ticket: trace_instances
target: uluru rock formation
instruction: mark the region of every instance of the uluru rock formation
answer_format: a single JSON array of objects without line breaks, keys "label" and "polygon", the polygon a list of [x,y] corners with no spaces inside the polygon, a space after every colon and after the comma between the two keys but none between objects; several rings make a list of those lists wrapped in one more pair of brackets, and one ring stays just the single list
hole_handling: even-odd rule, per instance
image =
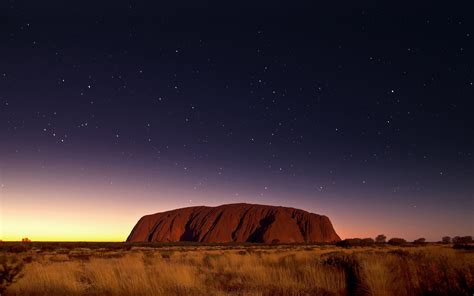
[{"label": "uluru rock formation", "polygon": [[292,243],[315,242],[331,242],[340,240],[333,227],[328,217],[311,213],[306,211],[287,207],[247,204],[231,204],[214,207],[201,206],[178,209],[144,216],[137,223],[128,237],[126,242],[172,242],[187,241],[207,243],[244,242],[265,243]]}]

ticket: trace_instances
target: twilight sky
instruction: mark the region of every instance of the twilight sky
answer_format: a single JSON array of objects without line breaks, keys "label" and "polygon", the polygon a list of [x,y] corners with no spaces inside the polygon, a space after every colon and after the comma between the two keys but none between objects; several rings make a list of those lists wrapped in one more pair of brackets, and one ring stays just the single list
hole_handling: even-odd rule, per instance
[{"label": "twilight sky", "polygon": [[474,101],[474,20],[468,7],[413,4],[409,7],[368,2],[333,6],[307,3],[284,7],[274,1],[250,6],[197,5],[141,4],[136,1],[9,1],[0,4],[0,240],[18,240],[25,236],[33,240],[124,240],[141,215],[182,207],[243,202],[289,206],[329,216],[341,237],[366,237],[384,233],[389,237],[440,239],[444,235],[472,235],[474,231]]}]

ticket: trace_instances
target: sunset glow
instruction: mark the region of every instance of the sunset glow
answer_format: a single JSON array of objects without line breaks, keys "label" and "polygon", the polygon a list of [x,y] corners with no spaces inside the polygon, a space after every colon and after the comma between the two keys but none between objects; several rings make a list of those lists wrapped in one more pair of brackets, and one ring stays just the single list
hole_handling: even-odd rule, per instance
[{"label": "sunset glow", "polygon": [[[138,168],[123,170],[89,168],[85,170],[77,163],[62,163],[58,166],[45,167],[36,163],[17,160],[3,161],[4,168],[2,172],[2,229],[0,240],[17,241],[25,237],[35,241],[124,241],[139,218],[143,215],[177,208],[200,205],[216,206],[225,203],[243,202],[279,205],[304,208],[308,211],[329,216],[337,232],[342,238],[353,237],[373,237],[381,233],[391,236],[402,236],[411,239],[423,235],[432,240],[436,240],[444,233],[457,233],[468,232],[472,226],[461,222],[469,220],[469,208],[454,211],[435,205],[427,205],[423,207],[401,207],[388,201],[369,205],[355,202],[360,197],[349,191],[337,190],[310,195],[300,188],[298,183],[288,184],[284,188],[277,182],[269,180],[264,182],[240,181],[223,186],[216,185],[197,189],[198,179],[173,177],[173,171],[164,169],[146,177],[140,176]],[[368,190],[366,199],[373,193]],[[439,221],[443,221],[443,227],[439,227]],[[208,184],[212,184],[212,179],[207,179]],[[292,196],[291,201],[286,198]]]}]

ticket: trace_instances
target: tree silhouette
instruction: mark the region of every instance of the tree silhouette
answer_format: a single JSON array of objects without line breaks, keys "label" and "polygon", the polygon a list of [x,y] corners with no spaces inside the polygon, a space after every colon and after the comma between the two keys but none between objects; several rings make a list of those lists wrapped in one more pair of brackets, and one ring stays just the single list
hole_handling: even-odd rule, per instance
[{"label": "tree silhouette", "polygon": [[415,244],[424,244],[426,243],[426,239],[424,238],[419,238],[415,240],[412,242]]},{"label": "tree silhouette", "polygon": [[383,234],[381,234],[377,236],[375,240],[376,243],[385,243],[386,241],[386,236]]}]

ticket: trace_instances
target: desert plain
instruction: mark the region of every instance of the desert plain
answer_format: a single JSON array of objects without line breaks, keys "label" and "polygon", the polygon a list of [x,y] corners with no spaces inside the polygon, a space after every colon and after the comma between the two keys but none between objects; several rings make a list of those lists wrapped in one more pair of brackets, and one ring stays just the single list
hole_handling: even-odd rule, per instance
[{"label": "desert plain", "polygon": [[418,244],[406,243],[402,245],[374,244],[367,246],[338,246],[330,244],[304,244],[282,245],[260,244],[210,244],[176,243],[172,244],[154,243],[62,243],[31,242],[22,243],[5,242],[0,244],[0,273],[1,279],[0,292],[2,296],[23,295],[185,295],[424,295],[472,295],[474,291],[474,252],[470,246],[455,246],[451,244],[431,243]]}]

